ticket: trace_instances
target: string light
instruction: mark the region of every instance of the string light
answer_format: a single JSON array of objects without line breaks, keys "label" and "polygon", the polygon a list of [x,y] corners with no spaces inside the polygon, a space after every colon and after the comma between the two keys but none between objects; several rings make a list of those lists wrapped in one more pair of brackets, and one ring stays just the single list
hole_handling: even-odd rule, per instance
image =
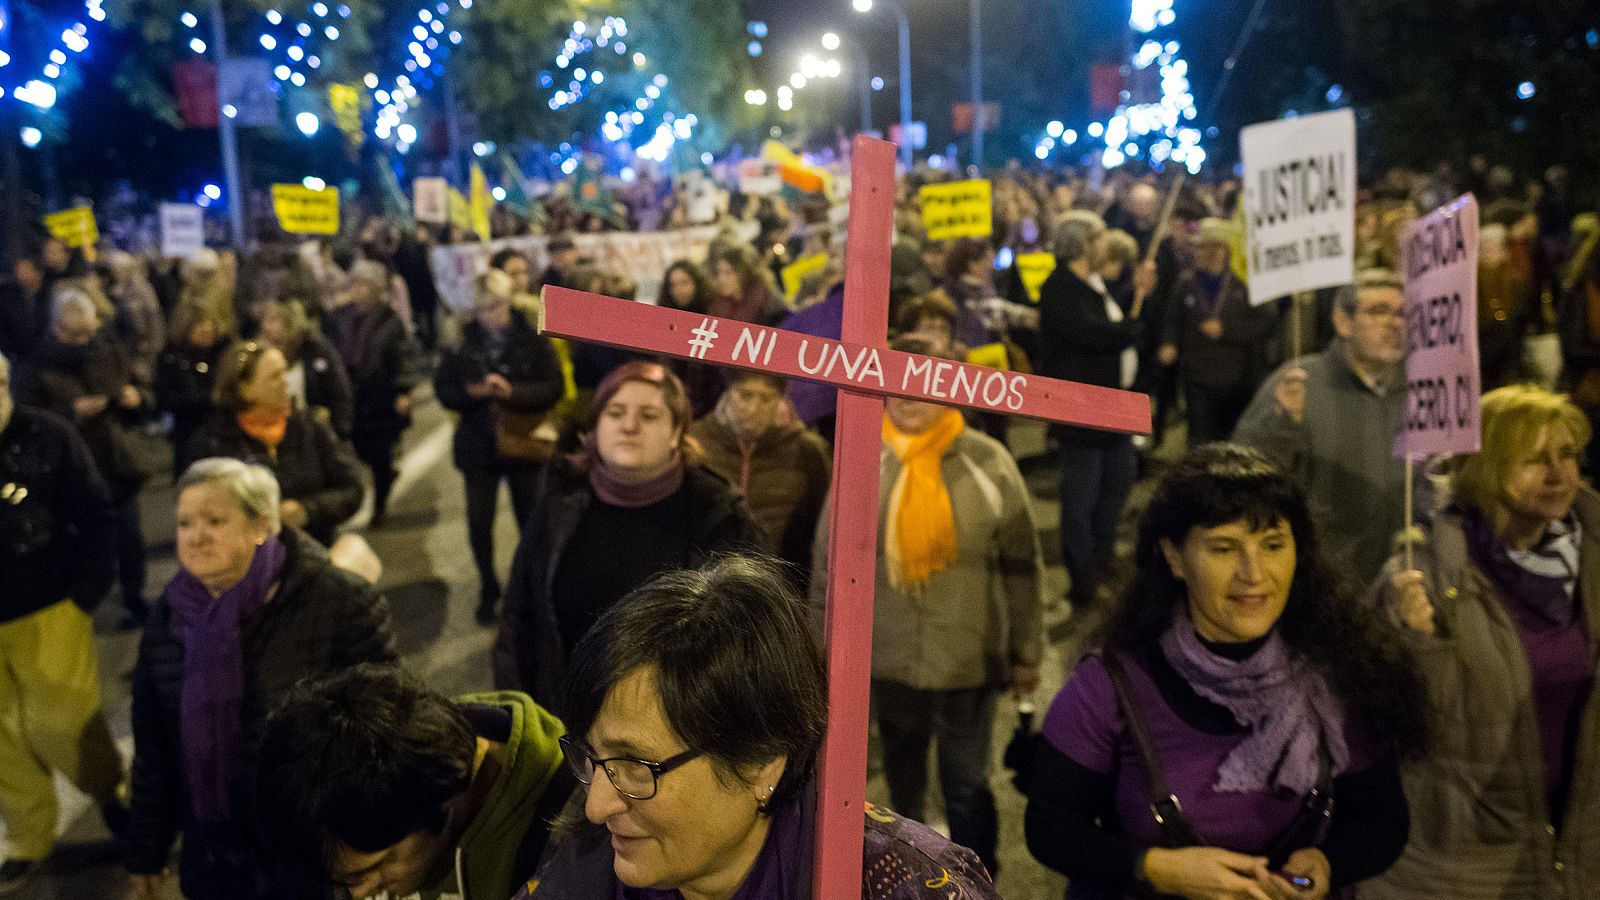
[{"label": "string light", "polygon": [[[1146,36],[1130,58],[1128,67],[1134,85],[1157,85],[1159,96],[1153,99],[1122,92],[1122,102],[1105,122],[1090,122],[1086,130],[1090,138],[1104,141],[1099,161],[1107,168],[1119,167],[1131,157],[1146,156],[1156,165],[1170,161],[1184,166],[1192,173],[1198,173],[1206,158],[1206,151],[1200,146],[1202,133],[1189,124],[1198,115],[1185,61],[1179,57],[1180,42],[1170,38],[1163,42],[1153,34],[1175,24],[1174,0],[1132,0],[1129,23],[1134,33]],[[1056,148],[1075,145],[1077,133],[1052,120],[1034,147],[1034,155],[1045,161]]]}]

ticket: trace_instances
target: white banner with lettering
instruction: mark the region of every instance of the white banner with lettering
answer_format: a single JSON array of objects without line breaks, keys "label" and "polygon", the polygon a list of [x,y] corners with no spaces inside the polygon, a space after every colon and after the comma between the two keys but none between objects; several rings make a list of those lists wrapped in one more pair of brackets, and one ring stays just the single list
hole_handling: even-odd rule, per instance
[{"label": "white banner with lettering", "polygon": [[1248,126],[1240,134],[1247,236],[1247,250],[1250,301],[1254,306],[1292,293],[1349,284],[1354,276],[1354,223],[1357,161],[1355,118],[1349,109]]},{"label": "white banner with lettering", "polygon": [[[654,303],[667,268],[674,262],[685,258],[698,264],[705,263],[710,244],[724,226],[710,225],[677,230],[653,232],[623,232],[573,235],[573,241],[581,257],[591,258],[600,270],[628,276],[638,284],[637,300]],[[504,249],[515,249],[529,258],[535,277],[547,267],[549,236],[528,236],[500,239],[487,243],[473,243],[437,246],[430,253],[435,283],[445,305],[465,313],[473,308],[475,277],[488,270],[491,257]],[[740,241],[754,240],[759,227],[753,223],[738,223],[732,227]]]}]

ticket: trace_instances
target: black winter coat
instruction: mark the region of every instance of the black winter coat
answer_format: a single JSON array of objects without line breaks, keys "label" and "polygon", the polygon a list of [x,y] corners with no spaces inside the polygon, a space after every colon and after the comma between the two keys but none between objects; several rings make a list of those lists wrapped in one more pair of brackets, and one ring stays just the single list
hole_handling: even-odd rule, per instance
[{"label": "black winter coat", "polygon": [[231,794],[232,824],[200,826],[192,812],[181,749],[181,708],[185,647],[165,598],[154,606],[144,631],[133,676],[132,714],[135,749],[132,772],[132,821],[125,838],[128,869],[136,874],[161,872],[180,831],[184,837],[180,866],[181,889],[190,900],[251,900],[260,867],[255,865],[249,814],[257,748],[267,713],[302,679],[331,674],[362,663],[397,662],[389,608],[383,596],[359,578],[332,565],[322,547],[302,533],[286,528],[279,536],[288,551],[275,594],[260,614],[244,623],[242,639],[244,694],[240,714],[240,738]]},{"label": "black winter coat", "polygon": [[217,363],[225,344],[219,340],[209,347],[199,347],[187,344],[172,343],[158,358],[154,385],[156,408],[172,416],[172,438],[174,446],[180,453],[192,434],[204,423],[213,410],[212,393]]},{"label": "black winter coat", "polygon": [[[559,456],[544,470],[533,509],[524,525],[506,588],[503,617],[493,652],[493,675],[497,689],[522,691],[559,716],[567,663],[551,591],[565,551],[596,495],[585,476]],[[688,468],[683,486],[687,507],[676,567],[695,566],[716,552],[759,549],[766,541],[763,533],[724,479],[701,467]],[[628,535],[617,535],[617,554],[629,552]]]},{"label": "black winter coat", "polygon": [[[454,438],[454,462],[462,470],[485,468],[497,463],[494,409],[498,402],[514,412],[537,413],[548,412],[562,397],[564,386],[559,361],[550,340],[536,331],[521,315],[514,315],[498,356],[491,354],[485,330],[475,321],[466,325],[461,347],[445,351],[434,379],[435,394],[442,405],[461,415]],[[512,395],[508,402],[469,397],[466,386],[480,382],[489,373],[498,373],[511,384]]]},{"label": "black winter coat", "polygon": [[116,574],[116,526],[109,489],[98,473],[85,442],[69,422],[47,412],[16,405],[9,423],[0,432],[0,585],[0,623],[16,620],[70,598],[88,612],[102,601]]},{"label": "black winter coat", "polygon": [[352,434],[354,411],[353,388],[343,362],[336,350],[318,333],[312,332],[305,336],[299,350],[298,361],[303,365],[306,407],[317,417],[327,422],[341,439],[348,440]]},{"label": "black winter coat", "polygon": [[[148,469],[141,470],[126,456],[119,431],[139,426],[147,417],[153,399],[148,391],[140,390],[140,405],[132,409],[122,409],[119,400],[124,387],[134,383],[128,355],[104,328],[85,345],[65,345],[47,334],[28,364],[19,371],[13,393],[17,402],[47,410],[75,424],[87,443],[97,467],[118,502],[134,494],[147,477]],[[103,412],[80,420],[72,406],[80,397],[103,394],[109,401]]]},{"label": "black winter coat", "polygon": [[[1279,318],[1275,304],[1250,305],[1247,286],[1226,270],[1221,277],[1217,296],[1210,296],[1194,274],[1185,275],[1174,294],[1174,300],[1165,311],[1162,342],[1176,346],[1179,352],[1178,365],[1181,379],[1187,383],[1219,389],[1253,390],[1271,369],[1271,359],[1265,348],[1277,329]],[[1213,339],[1200,330],[1202,323],[1213,316],[1222,324],[1222,337]]]},{"label": "black winter coat", "polygon": [[423,380],[421,354],[397,314],[387,307],[379,307],[376,314],[379,318],[370,335],[357,352],[346,355],[341,337],[357,329],[362,313],[353,304],[337,309],[331,319],[329,338],[342,358],[351,384],[353,396],[353,428],[368,433],[390,432],[397,435],[409,425],[409,417],[396,412],[395,403],[400,396],[408,393]]},{"label": "black winter coat", "polygon": [[365,493],[359,465],[349,445],[338,439],[330,427],[303,410],[290,414],[285,434],[275,453],[258,440],[245,433],[231,414],[217,412],[198,430],[180,452],[181,469],[206,457],[229,457],[270,468],[278,478],[282,500],[296,500],[304,506],[309,518],[303,530],[325,545],[332,543],[336,527],[358,511]]},{"label": "black winter coat", "polygon": [[[1144,330],[1140,320],[1126,318],[1120,322],[1111,322],[1105,307],[1106,297],[1074,273],[1067,264],[1060,262],[1041,287],[1038,359],[1036,369],[1038,375],[1098,386],[1116,388],[1121,387],[1121,361],[1123,351],[1139,342]],[[1060,440],[1070,440],[1080,443],[1097,443],[1116,439],[1111,435],[1077,427],[1054,425],[1051,432]]]}]

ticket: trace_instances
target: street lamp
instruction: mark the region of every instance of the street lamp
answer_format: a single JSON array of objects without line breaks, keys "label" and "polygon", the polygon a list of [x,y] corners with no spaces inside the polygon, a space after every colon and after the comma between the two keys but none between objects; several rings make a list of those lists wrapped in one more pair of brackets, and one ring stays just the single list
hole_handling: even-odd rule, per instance
[{"label": "street lamp", "polygon": [[[912,168],[913,152],[911,140],[912,114],[910,62],[910,28],[906,7],[898,3],[891,2],[886,4],[897,18],[898,34],[900,97],[900,119],[901,129],[900,154],[903,167],[908,171]],[[857,12],[865,14],[873,9],[873,0],[853,0],[853,7]]]}]

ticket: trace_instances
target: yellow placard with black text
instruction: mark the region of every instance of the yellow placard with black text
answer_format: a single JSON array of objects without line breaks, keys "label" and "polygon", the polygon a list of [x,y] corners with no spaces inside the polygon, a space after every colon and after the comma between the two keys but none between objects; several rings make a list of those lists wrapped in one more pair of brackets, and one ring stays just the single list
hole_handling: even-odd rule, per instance
[{"label": "yellow placard with black text", "polygon": [[272,189],[273,206],[280,226],[285,232],[293,234],[338,234],[340,221],[339,202],[339,190],[334,187],[325,187],[319,190],[296,184],[273,184]]},{"label": "yellow placard with black text", "polygon": [[992,195],[990,181],[976,179],[924,186],[919,191],[925,229],[929,240],[936,241],[970,237],[975,238],[990,236],[992,232]]},{"label": "yellow placard with black text", "polygon": [[1056,267],[1056,258],[1053,253],[1043,252],[1018,254],[1015,260],[1016,269],[1027,297],[1034,303],[1039,302],[1042,286]]},{"label": "yellow placard with black text", "polygon": [[65,243],[69,248],[84,248],[86,257],[89,261],[94,262],[93,248],[100,238],[92,209],[86,206],[64,210],[46,215],[44,221],[50,234]]}]

